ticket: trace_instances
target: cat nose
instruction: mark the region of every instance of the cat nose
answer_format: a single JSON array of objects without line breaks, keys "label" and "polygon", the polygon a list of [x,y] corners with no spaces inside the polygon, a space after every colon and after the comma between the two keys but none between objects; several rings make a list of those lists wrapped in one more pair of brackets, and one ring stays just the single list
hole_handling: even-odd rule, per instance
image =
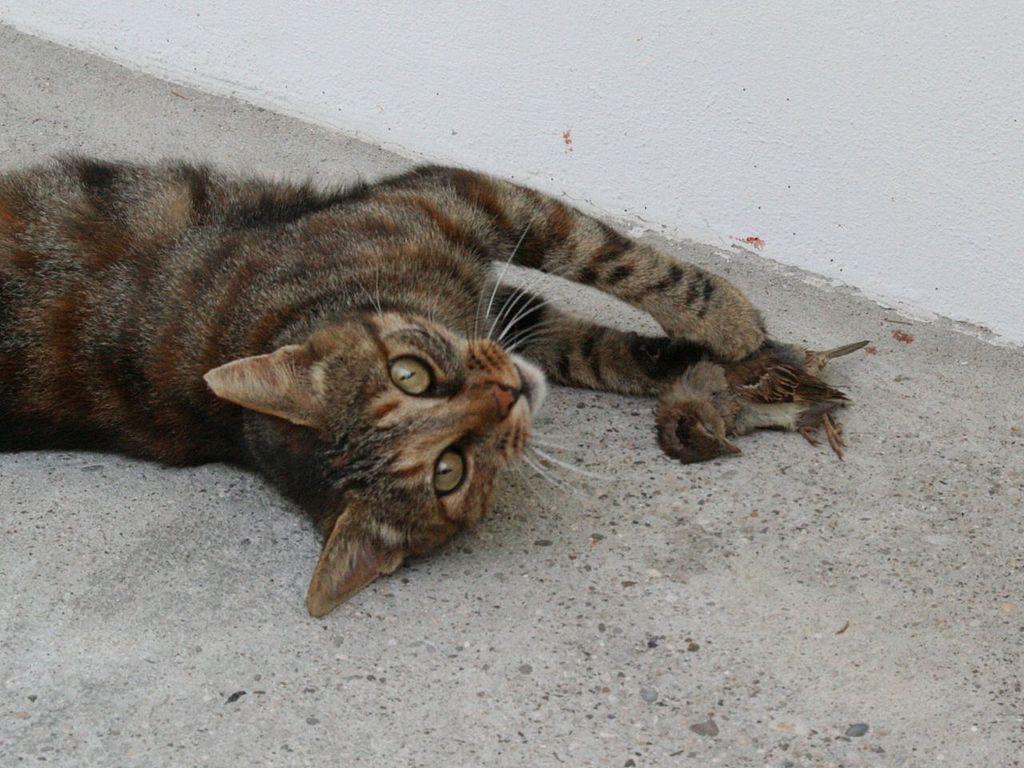
[{"label": "cat nose", "polygon": [[503,419],[507,416],[517,401],[521,393],[519,390],[496,383],[491,383],[491,393],[497,406],[500,418]]}]

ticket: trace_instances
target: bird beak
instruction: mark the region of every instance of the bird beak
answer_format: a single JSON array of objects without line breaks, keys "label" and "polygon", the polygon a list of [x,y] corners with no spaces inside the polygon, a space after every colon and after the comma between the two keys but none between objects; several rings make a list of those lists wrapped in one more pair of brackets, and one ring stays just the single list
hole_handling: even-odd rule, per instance
[{"label": "bird beak", "polygon": [[734,444],[720,437],[719,442],[723,450],[723,455],[737,455],[742,453],[741,449]]},{"label": "bird beak", "polygon": [[740,448],[728,440],[725,436],[724,431],[716,431],[714,436],[721,448],[721,455],[737,455],[742,453]]},{"label": "bird beak", "polygon": [[727,439],[724,434],[710,429],[703,423],[698,422],[693,429],[702,433],[713,441],[719,449],[716,453],[708,458],[721,455],[733,455],[740,454],[741,450]]}]

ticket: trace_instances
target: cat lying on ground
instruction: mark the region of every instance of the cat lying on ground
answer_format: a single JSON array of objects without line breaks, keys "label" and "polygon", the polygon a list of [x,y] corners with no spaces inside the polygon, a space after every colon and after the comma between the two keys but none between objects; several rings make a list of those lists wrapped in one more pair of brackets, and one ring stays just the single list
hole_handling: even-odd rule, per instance
[{"label": "cat lying on ground", "polygon": [[[176,163],[148,166],[67,158],[0,177],[0,446],[7,450],[61,446],[113,450],[175,465],[225,460],[260,472],[308,511],[326,539],[306,597],[310,613],[321,616],[409,556],[426,552],[487,514],[501,470],[523,452],[548,379],[556,384],[648,395],[701,359],[737,360],[760,348],[766,337],[759,313],[730,282],[638,243],[553,198],[496,178],[454,168],[424,167],[372,184],[331,191],[228,175],[204,166]],[[501,262],[548,272],[607,292],[653,315],[668,336],[646,337],[598,325],[555,308],[536,295],[500,284]]]}]

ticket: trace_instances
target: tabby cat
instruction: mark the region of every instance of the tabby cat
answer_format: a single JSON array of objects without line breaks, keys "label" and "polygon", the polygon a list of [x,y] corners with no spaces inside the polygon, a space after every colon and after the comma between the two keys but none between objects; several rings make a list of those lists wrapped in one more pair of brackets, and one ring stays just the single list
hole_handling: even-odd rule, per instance
[{"label": "tabby cat", "polygon": [[[6,450],[60,446],[112,450],[176,465],[223,460],[257,470],[308,511],[326,540],[306,596],[309,612],[320,617],[408,556],[424,553],[480,519],[491,505],[499,472],[523,451],[548,378],[557,384],[636,394],[654,394],[662,383],[704,357],[737,360],[759,347],[765,336],[759,313],[731,283],[624,237],[606,225],[550,197],[496,178],[454,168],[424,167],[369,185],[333,190],[232,176],[198,164],[172,163],[149,166],[68,157],[0,177],[0,447]],[[596,325],[496,281],[495,261],[523,265],[599,288],[653,315],[669,336],[646,337]]]}]

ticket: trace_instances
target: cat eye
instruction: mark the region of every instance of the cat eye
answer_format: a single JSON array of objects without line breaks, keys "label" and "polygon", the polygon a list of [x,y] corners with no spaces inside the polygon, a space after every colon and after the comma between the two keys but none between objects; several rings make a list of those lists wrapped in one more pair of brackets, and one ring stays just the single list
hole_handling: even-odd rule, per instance
[{"label": "cat eye", "polygon": [[394,384],[407,393],[413,395],[422,395],[433,385],[433,375],[425,363],[414,357],[400,357],[390,362],[390,376]]},{"label": "cat eye", "polygon": [[464,456],[461,451],[454,449],[447,449],[441,454],[435,465],[433,483],[435,489],[439,495],[451,493],[460,486],[466,473],[466,464]]}]

